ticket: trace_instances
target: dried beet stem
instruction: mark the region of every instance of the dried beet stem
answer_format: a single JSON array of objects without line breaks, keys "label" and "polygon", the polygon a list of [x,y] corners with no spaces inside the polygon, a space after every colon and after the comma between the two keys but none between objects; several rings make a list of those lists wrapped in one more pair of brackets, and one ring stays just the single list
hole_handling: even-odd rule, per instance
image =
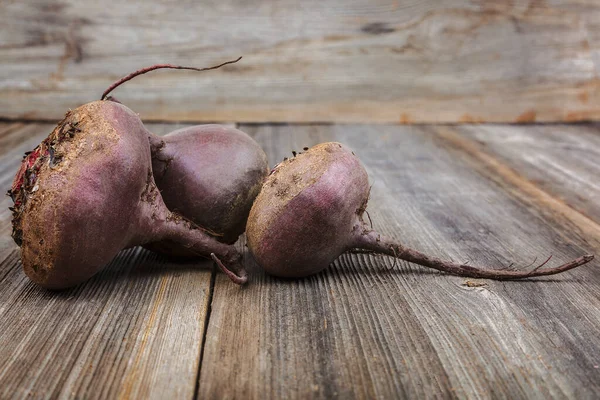
[{"label": "dried beet stem", "polygon": [[120,79],[109,86],[109,88],[104,91],[100,99],[101,100],[105,100],[110,93],[119,86],[124,83],[140,75],[159,69],[176,69],[185,70],[204,71],[216,69],[228,64],[232,64],[238,62],[242,58],[241,56],[235,60],[231,60],[212,67],[198,68],[194,67],[180,66],[169,64],[157,64],[137,70]]}]

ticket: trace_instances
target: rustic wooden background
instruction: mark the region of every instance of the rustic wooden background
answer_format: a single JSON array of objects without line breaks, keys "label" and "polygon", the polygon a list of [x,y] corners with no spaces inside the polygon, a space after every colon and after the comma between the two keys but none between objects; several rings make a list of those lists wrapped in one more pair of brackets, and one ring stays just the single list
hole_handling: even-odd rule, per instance
[{"label": "rustic wooden background", "polygon": [[140,2],[76,0],[2,0],[0,10],[0,118],[58,120],[66,110],[97,98],[111,82],[135,69],[156,63],[169,63],[206,66],[244,55],[240,63],[213,72],[158,71],[129,83],[114,94],[148,120],[180,121],[293,122],[367,122],[371,123],[576,121],[599,118],[600,2],[593,0],[534,0],[528,1],[440,0],[289,0],[250,2],[242,0],[175,1],[155,0]]},{"label": "rustic wooden background", "polygon": [[[369,209],[377,230],[433,255],[488,266],[526,265],[552,253],[554,265],[588,252],[600,255],[600,145],[599,124],[509,124],[447,125],[476,122],[569,122],[600,119],[600,0],[493,1],[477,0],[296,0],[264,1],[218,0],[81,1],[1,0],[0,5],[0,193],[8,189],[24,152],[36,147],[68,109],[98,98],[113,81],[140,67],[166,62],[204,67],[242,56],[240,63],[209,72],[157,71],[119,87],[114,95],[138,113],[153,133],[164,134],[192,122],[213,121],[234,123],[263,145],[272,165],[295,150],[324,141],[339,140],[355,149],[365,164],[373,185]],[[124,250],[94,278],[71,290],[53,294],[32,284],[22,272],[17,247],[10,237],[10,198],[0,195],[0,398],[479,398],[597,398],[600,388],[600,274],[598,261],[558,276],[508,283],[448,276],[384,257],[362,254],[344,254],[328,270],[306,279],[289,281],[269,277],[256,266],[240,239],[251,280],[243,289],[232,284],[208,262],[178,263],[139,248]]]},{"label": "rustic wooden background", "polygon": [[[286,280],[269,277],[256,266],[247,251],[244,257],[251,279],[245,287],[237,287],[207,262],[177,263],[140,248],[124,250],[96,276],[75,288],[57,293],[41,289],[27,279],[20,266],[18,249],[10,237],[9,197],[0,197],[0,399],[103,399],[110,398],[169,399],[367,399],[596,399],[600,390],[600,265],[598,261],[557,276],[510,282],[459,278],[384,257],[362,254],[344,254],[326,271],[305,279]],[[494,268],[514,262],[519,268],[553,254],[553,266],[586,253],[600,254],[599,126],[587,125],[515,125],[447,126],[241,124],[240,128],[258,140],[272,163],[306,146],[335,139],[350,145],[363,160],[373,184],[368,209],[377,230],[433,255]],[[0,188],[9,186],[22,154],[43,139],[54,125],[46,123],[0,123]],[[148,124],[155,133],[165,134],[182,124]]]}]

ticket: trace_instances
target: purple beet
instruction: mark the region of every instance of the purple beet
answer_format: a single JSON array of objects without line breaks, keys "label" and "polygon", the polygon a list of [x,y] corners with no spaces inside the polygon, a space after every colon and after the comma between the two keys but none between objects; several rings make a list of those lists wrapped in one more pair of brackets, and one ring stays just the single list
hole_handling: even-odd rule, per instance
[{"label": "purple beet", "polygon": [[541,269],[544,263],[529,271],[518,271],[503,269],[483,269],[438,259],[406,247],[394,240],[383,236],[372,229],[363,218],[367,205],[370,190],[367,173],[358,158],[351,150],[339,143],[323,143],[279,164],[266,180],[250,212],[247,227],[248,245],[258,264],[274,276],[298,278],[322,271],[344,252],[359,249],[387,255],[459,276],[503,280],[517,279],[556,274],[582,265],[594,259],[593,255],[586,255],[558,267]]},{"label": "purple beet", "polygon": [[[158,241],[169,240],[180,244],[196,254],[213,258],[235,283],[243,283],[246,279],[240,263],[240,255],[234,247],[219,242],[185,218],[168,210],[156,186],[153,176],[148,133],[138,116],[125,106],[113,101],[95,101],[67,113],[65,118],[43,142],[25,157],[9,192],[14,201],[13,214],[13,238],[21,248],[21,257],[24,270],[31,280],[45,288],[60,289],[79,284],[94,275],[122,249]],[[223,265],[220,261],[241,274],[237,275]]]},{"label": "purple beet", "polygon": [[[151,146],[154,178],[168,208],[179,213],[212,234],[216,239],[224,243],[231,244],[244,232],[249,211],[269,170],[265,153],[251,137],[239,130],[218,125],[199,125],[178,130],[163,137],[149,134]],[[160,64],[141,69],[130,74],[111,85],[102,95],[102,99],[106,98],[110,92],[122,84],[138,76],[157,69],[165,68],[204,71],[218,68],[224,65],[238,62],[241,58],[208,68],[199,68]],[[194,256],[189,250],[174,242],[167,240],[147,245],[152,250],[174,256]]]},{"label": "purple beet", "polygon": [[[269,171],[266,155],[258,143],[245,133],[237,129],[219,125],[200,125],[181,129],[162,137],[150,135],[154,178],[168,208],[179,213],[212,233],[218,241],[233,244],[244,231],[250,209]],[[189,255],[187,251],[176,244],[164,242],[152,245],[153,249],[175,255]]]}]

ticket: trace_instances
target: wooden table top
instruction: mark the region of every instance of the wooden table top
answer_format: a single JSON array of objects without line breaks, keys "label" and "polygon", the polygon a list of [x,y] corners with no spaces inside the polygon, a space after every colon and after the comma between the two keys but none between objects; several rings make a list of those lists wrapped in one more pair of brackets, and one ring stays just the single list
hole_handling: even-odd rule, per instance
[{"label": "wooden table top", "polygon": [[[323,273],[301,280],[280,280],[267,275],[244,253],[251,280],[245,287],[237,287],[207,261],[178,263],[137,247],[122,252],[103,271],[84,284],[67,291],[51,292],[32,285],[21,270],[18,249],[10,237],[10,198],[0,198],[0,398],[260,398],[595,398],[600,392],[600,266],[598,261],[556,276],[511,282],[469,279],[447,275],[386,257],[367,254],[345,254]],[[430,255],[496,268],[527,265],[553,256],[551,263],[558,264],[587,253],[600,253],[600,125],[428,125],[416,126],[360,125],[251,125],[239,126],[265,147],[271,165],[303,147],[335,139],[353,148],[366,166],[373,186],[368,210],[376,229]],[[0,190],[8,189],[24,152],[31,149],[52,130],[52,123],[0,123]],[[182,126],[176,124],[148,124],[159,135]],[[243,237],[237,245],[244,250]]]}]

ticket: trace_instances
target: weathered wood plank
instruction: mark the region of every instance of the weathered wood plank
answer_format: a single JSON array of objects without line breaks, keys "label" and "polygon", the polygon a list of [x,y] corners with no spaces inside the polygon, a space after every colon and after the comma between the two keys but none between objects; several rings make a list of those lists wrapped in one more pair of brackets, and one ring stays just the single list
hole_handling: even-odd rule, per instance
[{"label": "weathered wood plank", "polygon": [[[582,0],[575,4],[571,5],[570,9],[573,10],[575,9],[583,15],[583,20],[580,26],[586,35],[587,41],[590,46],[590,48],[597,72],[600,73],[600,10],[596,7],[596,3],[594,1]],[[586,100],[585,96],[583,96],[582,101]]]},{"label": "weathered wood plank", "polygon": [[480,151],[488,153],[497,158],[528,180],[576,210],[593,220],[596,224],[600,224],[600,186],[598,182],[600,167],[598,160],[600,156],[600,125],[540,125],[527,127],[482,125],[478,126],[463,127],[455,130],[467,138],[475,141]]},{"label": "weathered wood plank", "polygon": [[[157,398],[194,398],[201,346],[211,287],[211,262],[175,263],[138,248],[127,250],[118,255],[111,264],[89,281],[71,290],[52,292],[41,289],[30,283],[21,270],[17,249],[10,237],[9,197],[1,196],[0,201],[0,398]],[[24,141],[0,158],[0,185],[3,191],[9,186],[25,149],[29,150],[47,135],[53,125],[34,125],[21,128]]]},{"label": "weathered wood plank", "polygon": [[318,121],[373,122],[570,121],[600,117],[600,95],[597,66],[600,43],[595,15],[600,15],[600,6],[596,1],[572,0],[495,2],[462,0],[441,1],[354,0],[350,1],[288,0],[257,4],[232,0],[216,0],[181,4],[163,0],[128,5],[115,1],[103,2],[101,6],[91,1],[32,0],[27,2],[3,2],[0,6],[0,89],[0,117],[21,118],[60,118],[66,110],[97,98],[112,81],[141,67],[161,62],[205,66],[243,55],[241,63],[206,73],[180,71],[156,72],[128,83],[115,94],[146,119],[188,121]]},{"label": "weathered wood plank", "polygon": [[[469,287],[465,278],[447,276],[401,262],[390,271],[395,262],[387,258],[362,255],[344,255],[327,271],[303,280],[289,281],[268,277],[247,258],[252,282],[241,290],[217,275],[199,385],[199,397],[310,398],[420,398],[447,397],[470,398],[593,398],[600,390],[597,365],[600,358],[600,277],[597,273],[598,263],[554,277],[518,282],[475,281],[481,287]],[[600,246],[590,246],[582,233],[566,231],[551,218],[543,218],[536,205],[526,206],[519,197],[475,169],[430,128],[379,126],[242,126],[264,145],[272,164],[295,150],[327,140],[338,140],[350,145],[365,162],[373,184],[369,209],[376,228],[416,248],[438,256],[489,266],[524,265],[553,253],[555,264],[593,250],[600,254]]]}]

